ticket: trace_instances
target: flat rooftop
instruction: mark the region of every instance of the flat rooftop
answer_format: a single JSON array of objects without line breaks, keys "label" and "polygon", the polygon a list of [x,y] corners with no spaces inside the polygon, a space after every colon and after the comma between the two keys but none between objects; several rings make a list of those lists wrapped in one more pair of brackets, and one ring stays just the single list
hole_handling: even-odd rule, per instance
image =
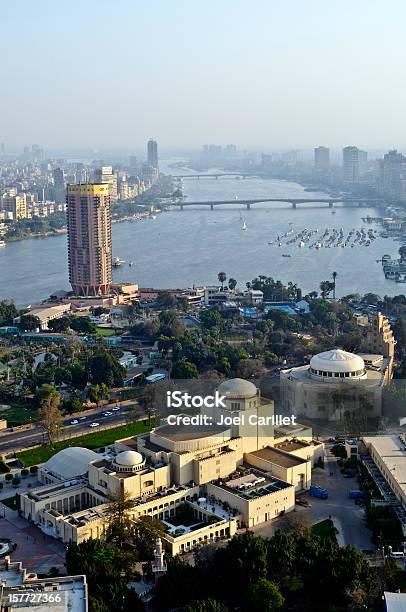
[{"label": "flat rooftop", "polygon": [[212,425],[203,425],[199,426],[191,425],[162,425],[154,430],[153,432],[155,436],[164,438],[175,441],[181,441],[192,440],[207,437],[219,436],[219,438],[225,435],[229,440],[230,436],[230,431],[228,427],[224,427]]},{"label": "flat rooftop", "polygon": [[306,463],[306,460],[300,458],[286,453],[282,451],[272,447],[265,447],[265,448],[249,453],[248,456],[253,456],[264,460],[274,464],[282,467],[287,468],[295,467],[304,463]]},{"label": "flat rooftop", "polygon": [[404,436],[400,435],[378,435],[376,436],[367,436],[362,438],[366,447],[371,447],[380,458],[390,472],[394,480],[400,485],[406,484],[406,440]]},{"label": "flat rooftop", "polygon": [[275,444],[274,447],[279,450],[286,451],[284,452],[289,452],[306,448],[312,445],[311,442],[306,442],[298,440],[285,440],[285,441],[278,443]]},{"label": "flat rooftop", "polygon": [[249,473],[236,478],[232,478],[226,481],[222,481],[221,484],[215,484],[218,486],[233,493],[246,500],[262,497],[293,486],[285,482],[273,477],[266,473],[255,469],[250,466],[247,466]]}]

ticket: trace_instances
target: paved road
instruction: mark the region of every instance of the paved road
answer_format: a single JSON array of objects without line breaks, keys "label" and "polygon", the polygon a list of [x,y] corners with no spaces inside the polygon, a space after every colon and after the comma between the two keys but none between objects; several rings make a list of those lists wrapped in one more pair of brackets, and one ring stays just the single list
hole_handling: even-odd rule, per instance
[{"label": "paved road", "polygon": [[[97,412],[86,416],[76,425],[70,424],[74,417],[70,417],[64,420],[63,436],[70,436],[74,437],[83,434],[87,434],[98,430],[90,428],[91,422],[97,422],[104,426],[118,426],[126,423],[128,416],[127,412],[121,409],[107,417],[103,417],[102,413],[110,409],[108,407],[104,407]],[[27,430],[0,434],[0,453],[4,453],[12,450],[14,451],[25,448],[46,442],[46,434],[41,426],[37,426]],[[142,414],[137,412],[137,416],[146,416]]]}]

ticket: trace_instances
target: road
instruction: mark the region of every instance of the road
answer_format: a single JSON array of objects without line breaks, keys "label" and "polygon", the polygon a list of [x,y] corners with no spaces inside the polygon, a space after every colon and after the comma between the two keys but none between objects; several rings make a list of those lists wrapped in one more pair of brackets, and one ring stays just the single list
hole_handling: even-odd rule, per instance
[{"label": "road", "polygon": [[[83,417],[79,420],[78,417],[73,416],[64,419],[62,437],[68,437],[70,436],[75,437],[84,434],[88,434],[97,431],[99,428],[90,428],[91,422],[98,422],[102,426],[118,426],[126,423],[128,418],[128,413],[123,408],[109,416],[105,417],[101,413],[111,410],[111,406],[106,406],[101,409],[92,412]],[[15,451],[46,442],[46,434],[44,430],[41,426],[35,426],[26,430],[7,433],[0,433],[0,454],[8,452],[12,450]],[[71,425],[72,419],[76,419],[80,421],[75,425]],[[147,416],[138,411],[136,416]],[[135,415],[131,415],[132,420]]]}]

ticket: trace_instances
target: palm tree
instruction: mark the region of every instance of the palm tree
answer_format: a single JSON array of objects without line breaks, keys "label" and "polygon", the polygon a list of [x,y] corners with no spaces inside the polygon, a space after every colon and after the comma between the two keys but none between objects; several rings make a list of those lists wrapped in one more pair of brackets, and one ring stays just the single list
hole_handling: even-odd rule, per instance
[{"label": "palm tree", "polygon": [[219,272],[218,274],[218,278],[219,282],[221,282],[222,288],[221,286],[222,291],[224,287],[224,282],[225,282],[227,277],[225,272]]},{"label": "palm tree", "polygon": [[338,275],[336,271],[333,271],[332,275],[333,281],[333,298],[335,301],[336,295],[336,279]]},{"label": "palm tree", "polygon": [[234,278],[230,278],[228,282],[228,286],[231,291],[232,291],[236,288],[237,282]]}]

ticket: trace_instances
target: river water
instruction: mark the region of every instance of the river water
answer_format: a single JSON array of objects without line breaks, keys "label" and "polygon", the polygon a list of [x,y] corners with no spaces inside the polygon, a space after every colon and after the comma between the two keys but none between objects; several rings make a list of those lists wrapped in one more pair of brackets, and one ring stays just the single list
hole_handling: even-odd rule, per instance
[{"label": "river water", "polygon": [[[379,238],[368,247],[317,249],[301,248],[295,245],[279,247],[267,244],[292,227],[295,233],[305,229],[343,228],[345,234],[352,229],[370,228],[361,219],[367,215],[376,216],[378,212],[372,208],[345,208],[337,204],[334,215],[326,205],[299,205],[294,211],[289,204],[273,203],[254,205],[249,211],[237,204],[214,208],[186,208],[182,211],[174,210],[157,215],[156,220],[146,219],[135,222],[121,222],[113,225],[113,253],[128,262],[133,261],[134,267],[124,266],[114,271],[114,281],[138,282],[143,287],[184,287],[203,284],[216,284],[218,272],[223,271],[241,286],[261,274],[296,283],[306,292],[318,289],[320,281],[328,279],[333,271],[337,272],[337,295],[371,292],[390,295],[402,293],[404,286],[385,279],[381,266],[376,260],[386,253],[396,256],[399,244],[390,239]],[[56,290],[69,289],[67,269],[67,240],[65,235],[33,239],[10,243],[0,250],[0,299],[13,299],[19,305],[38,302]],[[285,181],[252,178],[237,180],[234,176],[217,179],[184,179],[184,191],[190,201],[264,197],[327,197],[322,193],[308,193],[298,184]],[[168,171],[166,164],[161,162],[162,171]],[[291,254],[290,258],[282,257],[282,253]],[[247,231],[241,228],[245,220]]]}]

